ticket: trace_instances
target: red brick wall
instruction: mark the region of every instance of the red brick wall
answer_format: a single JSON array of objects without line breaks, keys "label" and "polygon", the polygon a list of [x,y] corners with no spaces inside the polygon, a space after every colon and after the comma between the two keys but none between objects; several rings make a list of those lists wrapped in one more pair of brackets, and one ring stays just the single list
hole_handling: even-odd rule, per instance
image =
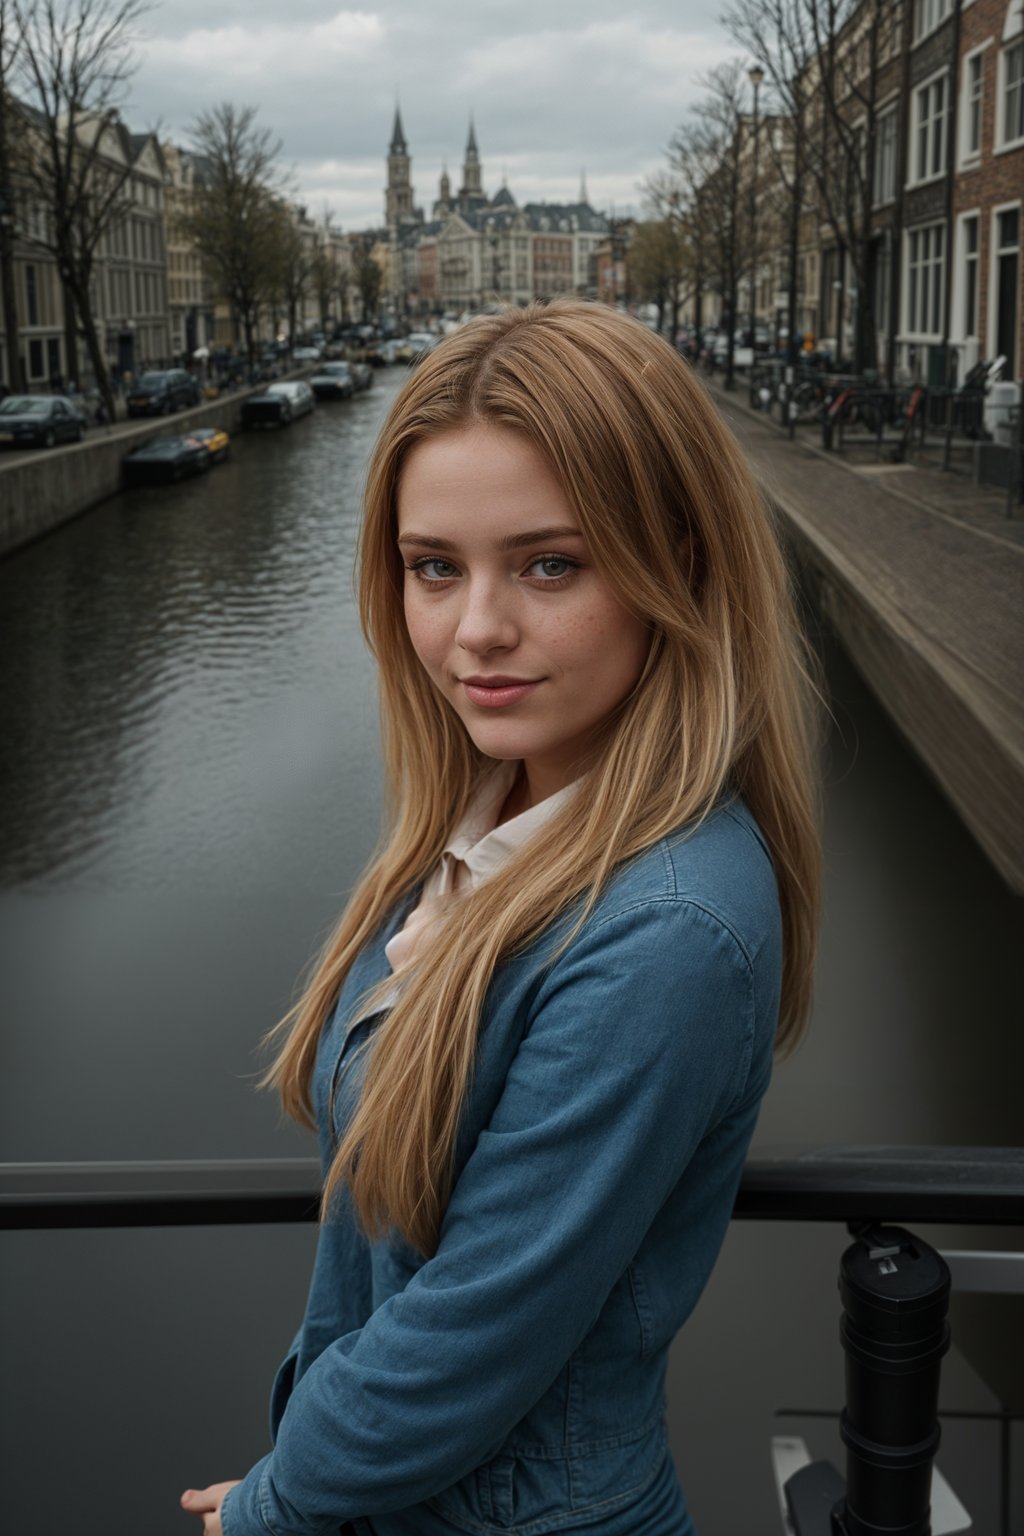
[{"label": "red brick wall", "polygon": [[[996,139],[998,63],[1007,11],[1007,0],[976,0],[961,12],[960,62],[956,84],[958,96],[957,161],[959,167],[961,135],[966,108],[963,88],[965,56],[987,40],[991,40],[982,55],[983,98],[980,160],[969,168],[957,169],[954,194],[954,214],[978,210],[979,214],[979,333],[983,358],[991,350],[989,303],[992,275],[993,207],[1012,202],[1024,203],[1024,146],[1001,154],[992,154]],[[1017,304],[1016,377],[1024,375],[1024,291],[1019,291]],[[1019,259],[1020,287],[1024,290],[1024,259]],[[960,266],[960,252],[954,242],[954,261]],[[1024,207],[1021,209],[1021,227],[1024,236]]]}]

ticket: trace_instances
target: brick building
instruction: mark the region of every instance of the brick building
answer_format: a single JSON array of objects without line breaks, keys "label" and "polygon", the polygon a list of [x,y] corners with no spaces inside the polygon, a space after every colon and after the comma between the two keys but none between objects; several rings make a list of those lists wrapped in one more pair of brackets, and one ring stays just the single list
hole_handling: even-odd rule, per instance
[{"label": "brick building", "polygon": [[1022,299],[1021,227],[1024,190],[1024,5],[1021,0],[975,0],[961,10],[955,155],[956,164],[950,342],[960,355],[961,373],[980,358],[1007,357],[1004,378],[1024,376],[1024,303]]}]

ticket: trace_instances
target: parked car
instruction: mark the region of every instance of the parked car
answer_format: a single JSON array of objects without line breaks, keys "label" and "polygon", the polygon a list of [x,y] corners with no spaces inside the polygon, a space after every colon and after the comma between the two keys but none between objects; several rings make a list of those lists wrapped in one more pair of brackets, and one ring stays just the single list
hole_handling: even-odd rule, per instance
[{"label": "parked car", "polygon": [[286,425],[297,417],[312,411],[315,405],[315,397],[308,383],[301,381],[284,381],[270,385],[262,394],[250,397],[242,403],[242,426]]},{"label": "parked car", "polygon": [[130,484],[158,481],[174,481],[208,471],[211,465],[211,459],[205,443],[193,435],[177,435],[164,433],[151,438],[127,454],[122,461],[123,479]]},{"label": "parked car", "polygon": [[10,395],[0,403],[0,446],[14,448],[36,446],[49,448],[62,441],[81,441],[84,431],[84,424],[73,404],[68,398],[58,395]]},{"label": "parked car", "polygon": [[183,368],[144,372],[131,387],[127,395],[127,412],[130,417],[168,414],[175,410],[197,405],[201,399],[198,381]]},{"label": "parked car", "polygon": [[356,386],[354,375],[355,368],[366,366],[361,364],[350,365],[343,361],[334,361],[323,364],[310,380],[309,384],[317,398],[332,399],[349,398],[354,394]]},{"label": "parked car", "polygon": [[292,353],[292,360],[296,363],[302,363],[319,362],[321,355],[321,348],[318,346],[301,346],[294,349]]},{"label": "parked car", "polygon": [[203,443],[206,448],[211,464],[222,462],[228,457],[230,446],[230,436],[222,427],[201,427],[190,432],[189,436],[197,441]]},{"label": "parked car", "polygon": [[358,391],[370,388],[374,378],[373,370],[369,362],[355,362],[350,365],[355,389]]},{"label": "parked car", "polygon": [[390,366],[395,364],[398,359],[399,343],[393,339],[388,339],[376,344],[367,356],[370,363],[375,366]]},{"label": "parked car", "polygon": [[439,338],[428,332],[412,332],[405,338],[404,347],[409,352],[408,361],[415,362],[437,347]]}]

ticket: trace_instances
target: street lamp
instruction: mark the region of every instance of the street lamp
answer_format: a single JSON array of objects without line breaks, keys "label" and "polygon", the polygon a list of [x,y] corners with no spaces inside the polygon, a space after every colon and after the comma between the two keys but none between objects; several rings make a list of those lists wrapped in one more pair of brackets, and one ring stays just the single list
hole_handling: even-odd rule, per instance
[{"label": "street lamp", "polygon": [[759,133],[759,121],[758,112],[759,90],[764,78],[764,70],[755,64],[748,71],[748,76],[753,88],[753,169],[750,192],[751,268],[750,299],[751,323],[751,341],[752,353],[755,343],[757,315],[756,309],[757,255],[756,211],[756,194],[758,175]]}]

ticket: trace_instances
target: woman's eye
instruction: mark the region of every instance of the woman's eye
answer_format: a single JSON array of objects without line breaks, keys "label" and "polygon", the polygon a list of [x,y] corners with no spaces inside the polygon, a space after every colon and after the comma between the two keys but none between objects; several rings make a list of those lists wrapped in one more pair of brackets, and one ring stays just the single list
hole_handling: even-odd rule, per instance
[{"label": "woman's eye", "polygon": [[575,570],[579,569],[578,564],[564,557],[546,556],[534,561],[529,568],[531,572],[546,581],[553,581],[569,577]]},{"label": "woman's eye", "polygon": [[426,581],[439,581],[451,579],[457,574],[456,569],[452,563],[440,558],[425,558],[412,563],[408,568],[419,578]]}]

